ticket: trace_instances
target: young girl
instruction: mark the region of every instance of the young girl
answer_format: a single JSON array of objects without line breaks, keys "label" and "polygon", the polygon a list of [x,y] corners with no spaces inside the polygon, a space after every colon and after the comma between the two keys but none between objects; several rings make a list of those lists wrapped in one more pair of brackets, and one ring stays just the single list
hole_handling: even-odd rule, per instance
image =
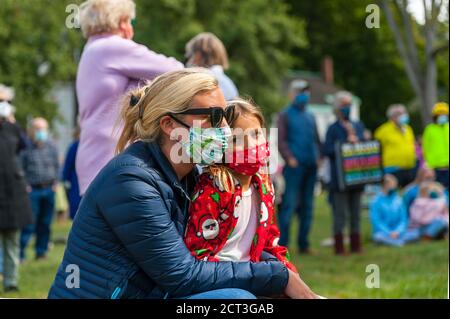
[{"label": "young girl", "polygon": [[449,214],[448,205],[446,200],[443,186],[436,182],[425,182],[421,184],[419,191],[419,196],[413,203],[411,207],[411,213],[410,215],[412,228],[419,229],[420,234],[424,237],[430,239],[440,239],[448,232],[449,218]]},{"label": "young girl", "polygon": [[274,210],[274,194],[273,187],[268,174],[263,172],[268,160],[269,152],[266,140],[262,132],[264,125],[264,119],[260,109],[245,100],[235,100],[235,105],[238,115],[232,124],[233,130],[233,149],[226,153],[224,164],[208,166],[200,177],[195,189],[190,208],[190,214],[185,235],[185,242],[188,248],[196,258],[211,261],[248,261],[259,262],[264,251],[270,253],[290,269],[297,272],[295,267],[289,260],[289,254],[286,247],[278,245],[280,233],[275,221]]}]

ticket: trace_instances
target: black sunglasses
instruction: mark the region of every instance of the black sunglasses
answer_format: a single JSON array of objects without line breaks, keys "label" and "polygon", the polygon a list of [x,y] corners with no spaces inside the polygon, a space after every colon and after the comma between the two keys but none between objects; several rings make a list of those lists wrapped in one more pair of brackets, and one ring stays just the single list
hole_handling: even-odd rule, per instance
[{"label": "black sunglasses", "polygon": [[231,104],[225,108],[219,107],[215,107],[215,106],[207,108],[192,108],[182,112],[178,113],[167,113],[170,117],[180,124],[190,129],[190,126],[185,123],[177,118],[176,115],[209,115],[210,123],[212,127],[220,127],[224,117],[229,125],[235,120],[236,116],[235,109],[235,105]]}]

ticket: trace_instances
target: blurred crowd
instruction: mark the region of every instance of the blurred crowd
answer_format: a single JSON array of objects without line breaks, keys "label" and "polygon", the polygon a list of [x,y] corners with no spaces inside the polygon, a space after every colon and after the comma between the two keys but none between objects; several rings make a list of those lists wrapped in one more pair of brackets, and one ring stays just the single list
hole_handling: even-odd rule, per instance
[{"label": "blurred crowd", "polygon": [[[397,246],[423,238],[428,239],[440,239],[448,237],[448,189],[449,177],[448,173],[449,153],[449,108],[447,103],[439,102],[432,108],[433,122],[426,126],[422,137],[415,135],[409,123],[410,118],[405,105],[397,104],[389,106],[386,113],[387,121],[374,131],[373,138],[381,144],[382,171],[383,179],[374,197],[369,200],[369,211],[373,234],[372,238],[375,243]],[[328,200],[333,213],[333,239],[335,254],[340,255],[348,255],[344,242],[350,242],[350,253],[362,253],[362,244],[360,222],[362,198],[367,188],[364,184],[343,189],[339,185],[338,178],[340,165],[337,161],[338,153],[337,143],[355,143],[371,140],[372,136],[361,121],[351,118],[352,94],[343,90],[335,94],[334,102],[336,121],[328,127],[324,141],[320,141],[314,117],[307,109],[311,93],[309,85],[305,80],[293,81],[290,89],[291,103],[278,117],[279,139],[279,151],[286,163],[282,175],[285,190],[279,208],[279,219],[282,236],[280,242],[287,246],[292,213],[297,212],[299,219],[299,227],[297,243],[300,253],[315,254],[310,248],[308,238],[313,222],[314,191],[318,178],[317,174],[319,166],[323,166],[325,173],[322,181],[328,191]],[[344,233],[347,226],[348,221],[348,240]]]}]

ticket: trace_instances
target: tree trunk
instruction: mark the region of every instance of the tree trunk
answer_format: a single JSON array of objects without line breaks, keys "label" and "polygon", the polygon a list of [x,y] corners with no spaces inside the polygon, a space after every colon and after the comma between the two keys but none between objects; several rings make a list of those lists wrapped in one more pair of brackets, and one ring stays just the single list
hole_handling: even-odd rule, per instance
[{"label": "tree trunk", "polygon": [[426,0],[422,0],[424,9],[425,21],[424,31],[425,33],[425,61],[423,66],[421,67],[417,53],[417,49],[413,41],[413,31],[409,20],[410,18],[406,8],[408,2],[405,0],[398,1],[394,0],[394,4],[402,17],[406,41],[403,39],[401,31],[394,18],[388,0],[381,0],[381,4],[386,15],[386,19],[393,33],[400,55],[403,59],[406,73],[418,100],[420,104],[420,110],[423,126],[427,125],[432,120],[431,111],[437,100],[437,76],[436,55],[437,51],[434,47],[435,39],[435,30],[437,19],[442,3],[441,1],[431,0],[431,5],[427,6]]}]

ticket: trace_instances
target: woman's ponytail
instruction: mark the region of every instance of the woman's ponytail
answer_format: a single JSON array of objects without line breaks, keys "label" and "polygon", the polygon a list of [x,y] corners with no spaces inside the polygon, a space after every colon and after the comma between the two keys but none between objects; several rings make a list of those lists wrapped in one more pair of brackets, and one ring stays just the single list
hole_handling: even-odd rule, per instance
[{"label": "woman's ponytail", "polygon": [[120,118],[124,124],[123,128],[116,147],[116,154],[120,153],[125,149],[127,145],[139,139],[142,134],[143,129],[142,126],[142,104],[143,98],[145,94],[145,87],[141,87],[130,91],[124,96],[123,101],[121,105],[121,114]]},{"label": "woman's ponytail", "polygon": [[154,79],[152,83],[128,92],[122,100],[120,121],[116,127],[120,127],[121,130],[116,149],[116,153],[120,153],[130,144],[139,140],[151,141],[160,140],[162,133],[160,126],[160,121],[162,117],[170,113],[179,113],[188,109],[193,97],[197,94],[203,92],[211,91],[218,88],[217,80],[209,73],[205,69],[191,68],[169,72],[163,74]]}]

